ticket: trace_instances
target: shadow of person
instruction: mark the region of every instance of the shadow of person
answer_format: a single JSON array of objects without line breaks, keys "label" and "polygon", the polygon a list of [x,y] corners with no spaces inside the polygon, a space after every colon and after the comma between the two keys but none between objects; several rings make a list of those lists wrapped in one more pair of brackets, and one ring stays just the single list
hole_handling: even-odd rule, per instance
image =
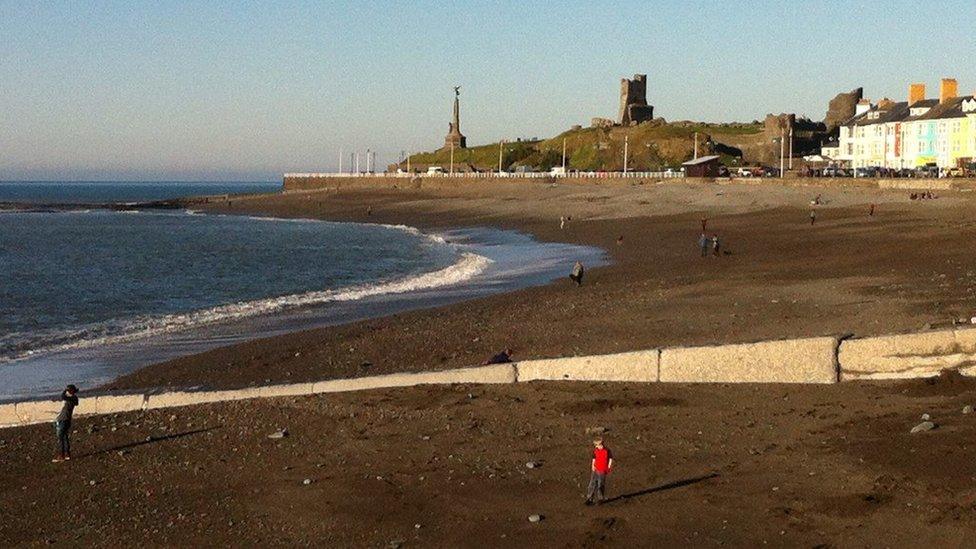
[{"label": "shadow of person", "polygon": [[686,486],[695,484],[718,477],[718,473],[714,472],[703,476],[685,479],[680,480],[654,487],[613,497],[606,500],[602,503],[607,504],[619,501],[624,501],[654,493],[680,488]]},{"label": "shadow of person", "polygon": [[221,427],[215,426],[161,436],[156,437],[151,436],[143,440],[120,445],[114,447],[103,449],[81,454],[75,457],[76,459],[125,450],[159,442],[181,438],[211,431]]}]

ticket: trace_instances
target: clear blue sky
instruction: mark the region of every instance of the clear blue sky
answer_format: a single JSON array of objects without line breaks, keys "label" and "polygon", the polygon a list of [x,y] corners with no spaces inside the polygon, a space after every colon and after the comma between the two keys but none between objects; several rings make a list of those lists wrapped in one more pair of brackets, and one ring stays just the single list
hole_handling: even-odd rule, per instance
[{"label": "clear blue sky", "polygon": [[441,145],[450,117],[453,84],[462,85],[462,129],[471,145],[520,136],[549,136],[596,116],[615,116],[619,77],[648,73],[648,101],[668,120],[749,121],[770,112],[796,112],[821,120],[833,94],[862,85],[868,98],[904,98],[909,81],[924,81],[935,95],[939,77],[956,76],[963,94],[976,90],[975,0],[949,0],[940,2],[848,0],[573,2],[497,1],[351,2],[42,2],[0,0],[0,179],[278,179],[283,171],[333,170],[339,147],[377,150],[380,166],[396,159],[401,150],[431,150]]}]

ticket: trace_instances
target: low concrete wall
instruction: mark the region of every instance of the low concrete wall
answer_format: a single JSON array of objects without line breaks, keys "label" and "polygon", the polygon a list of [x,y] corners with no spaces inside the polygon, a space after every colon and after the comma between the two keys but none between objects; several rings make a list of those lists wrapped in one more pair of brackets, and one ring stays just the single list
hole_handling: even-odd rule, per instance
[{"label": "low concrete wall", "polygon": [[106,414],[137,411],[145,409],[146,403],[146,396],[142,394],[131,394],[129,395],[102,395],[90,400],[94,400],[94,410],[89,413],[99,415]]},{"label": "low concrete wall", "polygon": [[145,408],[147,410],[175,407],[216,402],[240,400],[261,397],[259,387],[234,390],[187,392],[176,392],[148,395]]},{"label": "low concrete wall", "polygon": [[837,368],[836,352],[838,339],[830,337],[763,342],[748,344],[666,349],[662,351],[660,362],[660,382],[751,382],[774,383],[837,383]]},{"label": "low concrete wall", "polygon": [[[878,188],[883,189],[922,190],[952,190],[956,185],[957,181],[950,179],[927,179],[884,179],[878,180]],[[961,182],[967,180],[958,180]]]},{"label": "low concrete wall", "polygon": [[262,387],[257,388],[259,398],[266,398],[290,396],[310,395],[314,393],[314,383],[303,383]]},{"label": "low concrete wall", "polygon": [[541,380],[606,381],[633,382],[656,382],[659,378],[659,362],[660,352],[655,350],[614,354],[525,361],[517,363],[516,368],[518,382]]},{"label": "low concrete wall", "polygon": [[957,370],[966,375],[976,375],[976,329],[947,330],[924,333],[896,335],[846,340],[840,346],[838,357],[841,364],[841,381],[873,379],[895,379],[929,377],[937,376],[943,369]]},{"label": "low concrete wall", "polygon": [[[80,416],[166,408],[235,400],[342,392],[433,384],[503,384],[541,380],[606,381],[619,382],[673,382],[834,383],[840,380],[911,378],[933,376],[945,369],[955,369],[967,375],[976,375],[976,328],[838,341],[832,337],[825,337],[728,345],[639,351],[615,354],[526,361],[515,364],[505,364],[441,371],[406,373],[219,391],[179,392],[144,395],[105,395],[82,399],[76,413]],[[0,427],[53,421],[62,406],[61,401],[31,401],[0,405]]]},{"label": "low concrete wall", "polygon": [[0,427],[12,426],[20,423],[20,419],[16,412],[16,404],[2,404],[0,407]]},{"label": "low concrete wall", "polygon": [[[47,422],[53,422],[63,406],[62,401],[31,401],[27,402],[21,402],[16,404],[16,413],[22,424],[27,424]],[[76,409],[79,413],[84,411],[80,403]]]},{"label": "low concrete wall", "polygon": [[516,382],[516,373],[514,364],[501,364],[489,366],[441,371],[395,374],[358,378],[330,380],[315,383],[313,389],[314,394],[323,393],[342,392],[394,387],[401,387],[431,384],[504,384]]}]

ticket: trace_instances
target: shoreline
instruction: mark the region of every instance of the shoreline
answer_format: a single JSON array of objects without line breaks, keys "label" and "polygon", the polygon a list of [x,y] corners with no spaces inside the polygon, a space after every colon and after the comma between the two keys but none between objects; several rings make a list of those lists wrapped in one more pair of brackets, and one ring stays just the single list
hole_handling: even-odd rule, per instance
[{"label": "shoreline", "polygon": [[[151,332],[123,333],[102,337],[95,341],[78,341],[33,351],[3,363],[0,378],[4,387],[0,402],[37,398],[70,382],[90,388],[111,386],[113,379],[153,364],[242,342],[327,326],[331,326],[418,309],[424,309],[547,282],[563,273],[556,264],[569,254],[602,255],[602,251],[540,243],[517,233],[484,228],[427,232],[403,225],[369,223],[375,227],[408,232],[454,248],[457,260],[447,267],[372,284],[319,290],[243,303],[228,304],[211,309],[179,313],[179,318],[161,317],[144,323]],[[534,268],[526,271],[513,260],[513,255],[536,258]],[[211,319],[223,309],[229,309],[233,317]],[[295,221],[300,219],[260,216],[261,220]],[[140,204],[138,210],[153,214],[152,204]],[[176,320],[186,325],[176,331],[171,327]],[[234,213],[229,217],[252,218],[256,216]],[[241,316],[242,309],[259,308]],[[203,212],[207,215],[223,216],[227,214]],[[173,211],[174,205],[168,205],[163,211]],[[311,222],[330,222],[318,219],[305,219]],[[190,321],[199,316],[203,322]]]},{"label": "shoreline", "polygon": [[[228,388],[391,373],[456,368],[474,365],[506,347],[514,347],[517,360],[620,352],[672,345],[720,344],[788,338],[838,335],[854,329],[859,336],[915,331],[924,326],[946,326],[969,313],[966,288],[932,287],[921,273],[889,268],[927,263],[947,249],[957,263],[964,257],[958,247],[970,230],[954,231],[945,223],[973,206],[966,192],[950,192],[942,199],[912,204],[902,191],[822,187],[824,201],[816,229],[806,227],[812,189],[723,184],[603,185],[552,185],[520,182],[516,185],[486,185],[444,189],[364,188],[291,192],[212,202],[203,207],[206,211],[402,224],[428,230],[452,226],[489,226],[522,231],[543,242],[566,242],[604,248],[614,264],[588,271],[583,287],[575,290],[565,281],[457,304],[258,340],[150,366],[109,385],[120,390],[198,386]],[[721,233],[729,255],[701,260],[695,244],[701,217],[710,217],[709,230]],[[890,246],[884,230],[933,245]],[[564,231],[559,229],[560,212],[573,217]],[[867,204],[878,204],[878,216],[867,217]],[[188,200],[183,205],[200,208],[199,201]]]}]

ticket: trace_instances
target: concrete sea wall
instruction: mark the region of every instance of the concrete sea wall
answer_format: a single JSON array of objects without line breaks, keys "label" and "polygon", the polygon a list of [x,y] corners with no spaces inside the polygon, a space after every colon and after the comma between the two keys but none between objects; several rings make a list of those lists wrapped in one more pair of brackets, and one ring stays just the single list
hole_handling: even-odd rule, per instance
[{"label": "concrete sea wall", "polygon": [[829,337],[775,341],[746,344],[667,349],[661,353],[660,372],[660,381],[664,382],[781,383],[835,383],[838,379],[837,351],[838,339]]},{"label": "concrete sea wall", "polygon": [[[976,327],[855,339],[824,337],[712,346],[667,348],[613,354],[533,360],[504,364],[440,371],[419,372],[246,388],[237,390],[195,391],[140,394],[102,395],[82,399],[76,413],[80,416],[150,410],[245,399],[296,396],[437,384],[506,384],[542,381],[669,382],[694,383],[791,383],[824,384],[852,381],[932,377],[947,369],[958,371],[964,375],[976,375]],[[0,405],[0,427],[52,422],[62,406],[59,401],[28,401]]]},{"label": "concrete sea wall", "polygon": [[843,366],[840,370],[840,381],[917,378],[934,377],[944,370],[957,370],[964,375],[976,375],[976,329],[967,329],[935,331],[922,333],[874,337],[845,341],[839,348],[838,359]]}]

